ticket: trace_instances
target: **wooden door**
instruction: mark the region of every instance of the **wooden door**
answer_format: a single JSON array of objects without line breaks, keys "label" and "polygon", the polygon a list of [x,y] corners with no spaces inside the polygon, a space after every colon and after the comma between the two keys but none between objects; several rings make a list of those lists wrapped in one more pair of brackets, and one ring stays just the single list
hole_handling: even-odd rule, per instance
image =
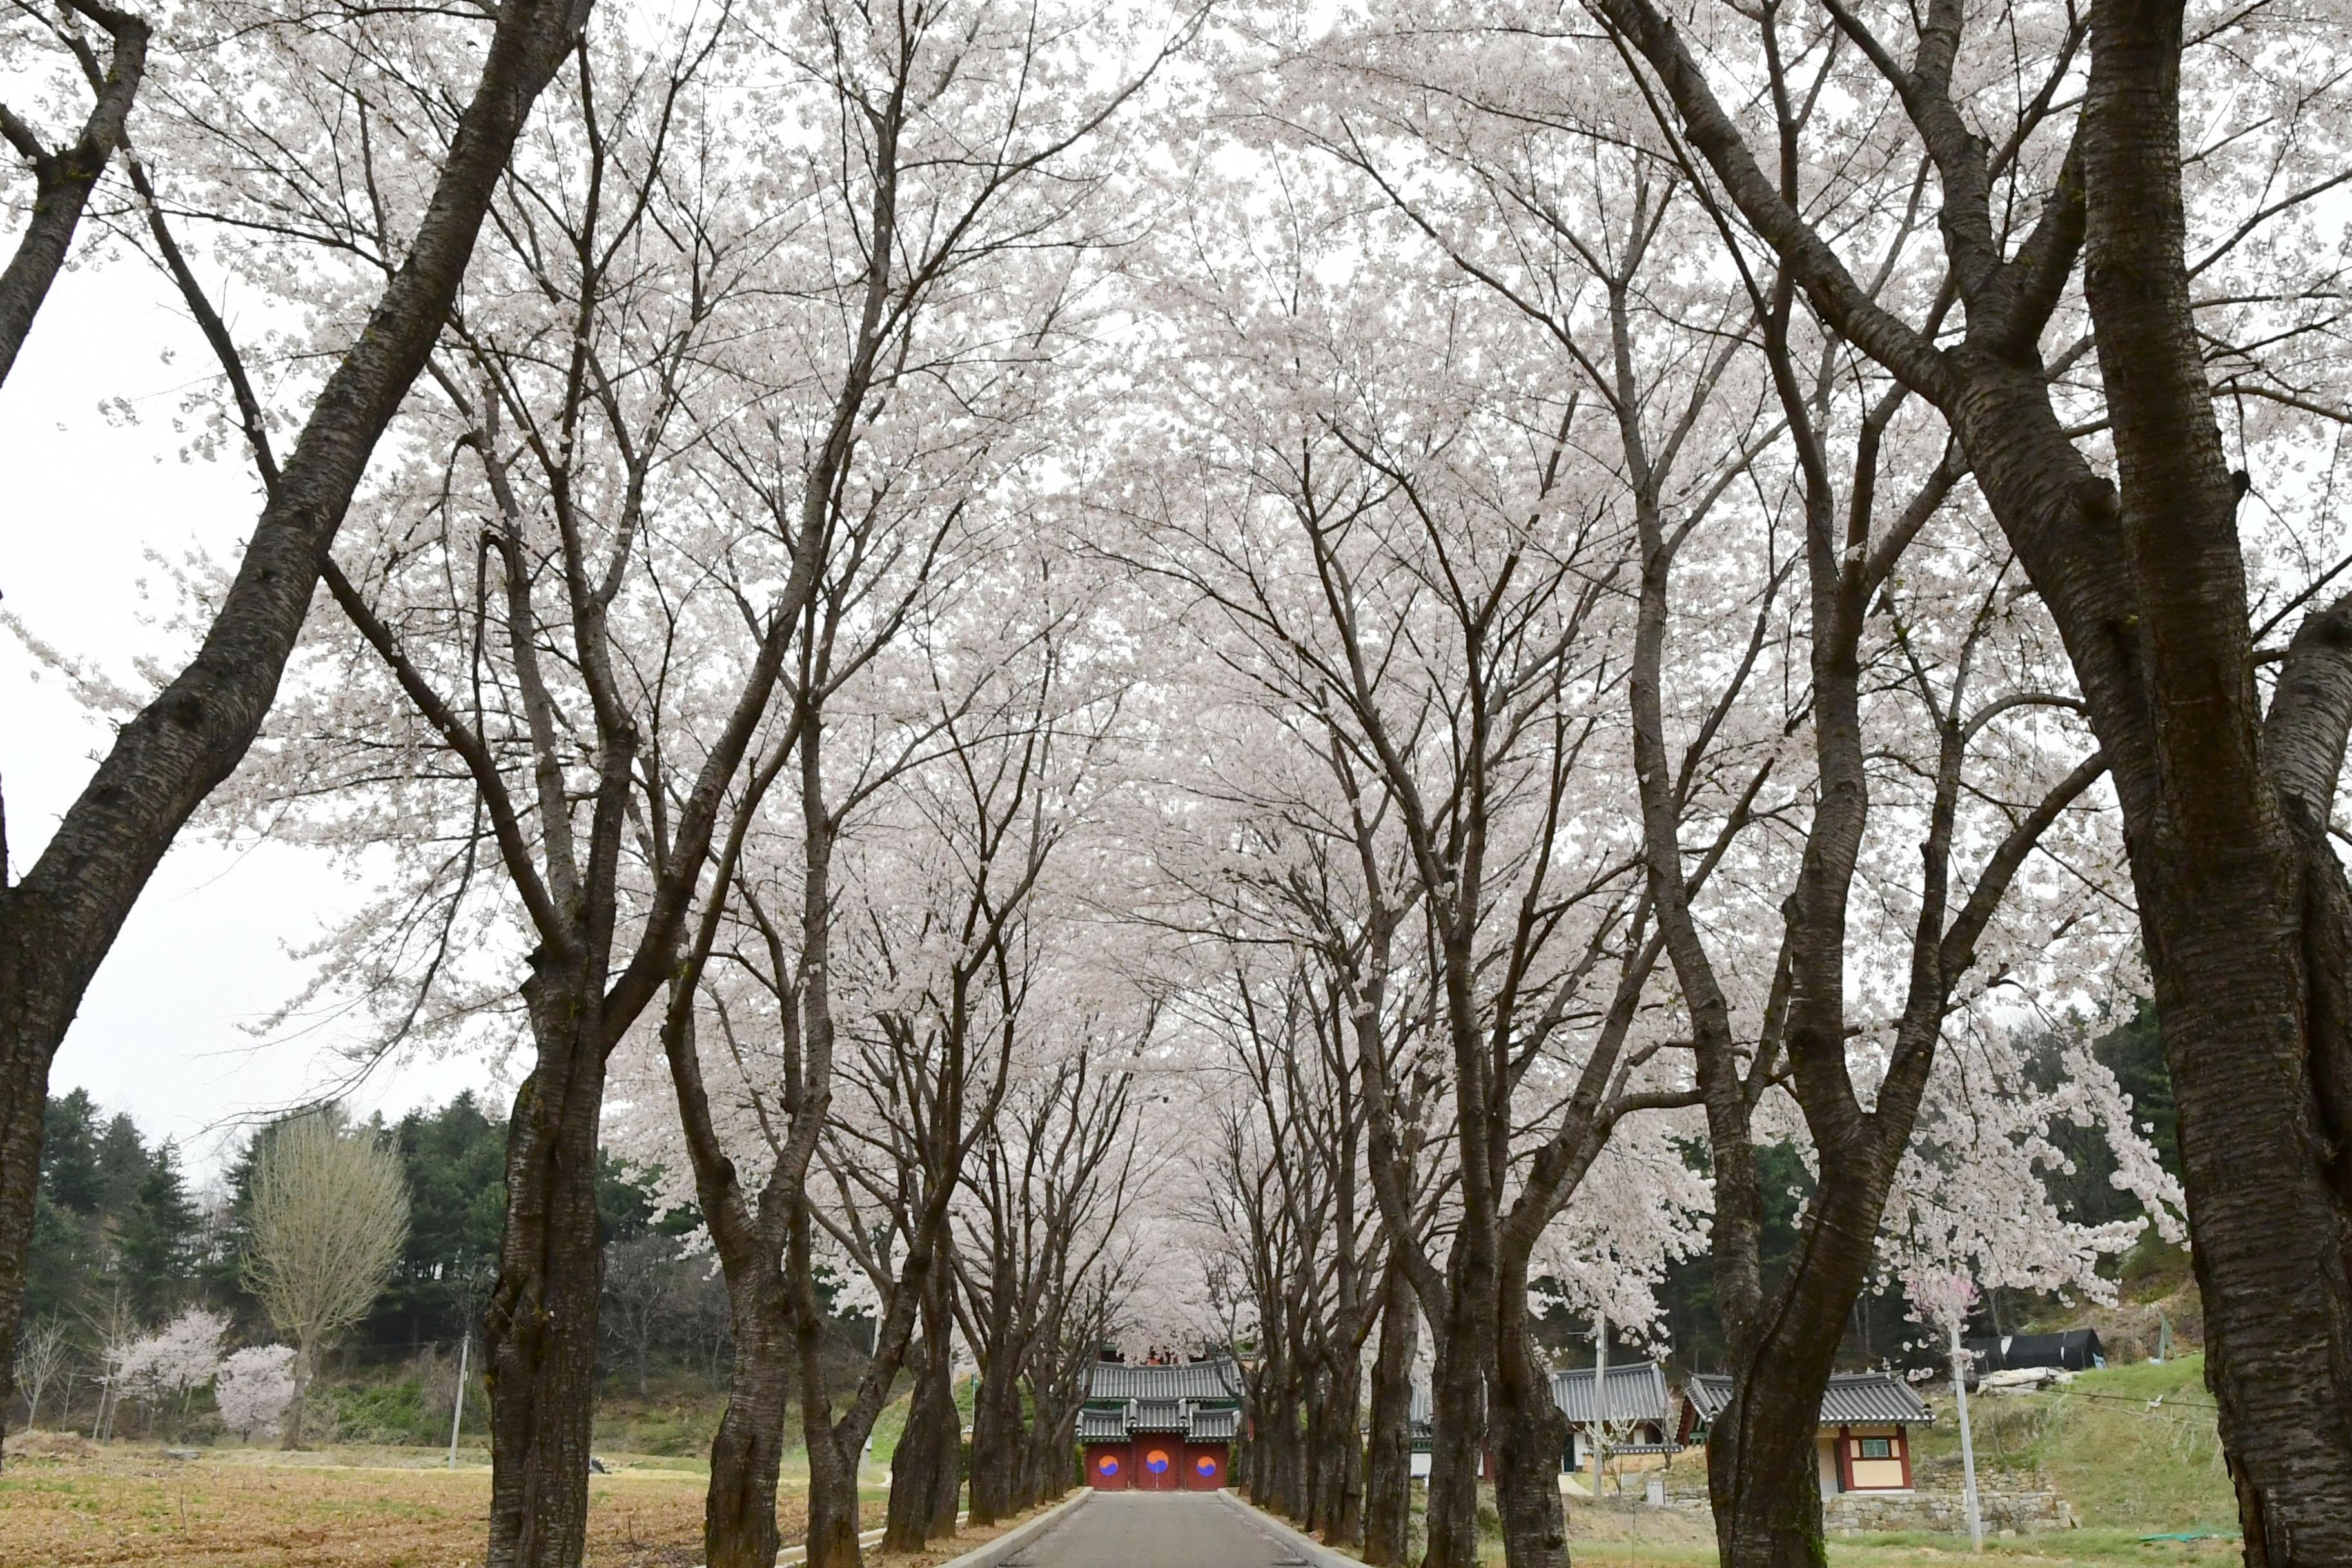
[{"label": "wooden door", "polygon": [[1181,1485],[1188,1490],[1214,1491],[1225,1484],[1227,1452],[1226,1444],[1188,1444],[1182,1457],[1183,1473]]},{"label": "wooden door", "polygon": [[1131,1479],[1133,1456],[1128,1445],[1088,1445],[1087,1451],[1086,1473],[1089,1486],[1097,1490],[1123,1491],[1129,1489]]},{"label": "wooden door", "polygon": [[1149,1435],[1138,1438],[1134,1446],[1136,1460],[1132,1483],[1134,1489],[1150,1491],[1173,1491],[1181,1487],[1185,1446],[1181,1440],[1170,1436]]}]

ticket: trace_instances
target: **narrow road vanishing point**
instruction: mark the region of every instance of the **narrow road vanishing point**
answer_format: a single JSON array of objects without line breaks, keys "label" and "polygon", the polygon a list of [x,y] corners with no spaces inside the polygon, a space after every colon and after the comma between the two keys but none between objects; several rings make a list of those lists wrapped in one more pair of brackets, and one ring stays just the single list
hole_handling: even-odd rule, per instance
[{"label": "narrow road vanishing point", "polygon": [[1095,1494],[1067,1518],[1014,1552],[1001,1568],[1297,1568],[1304,1561],[1294,1547],[1260,1528],[1246,1512],[1214,1493],[1104,1493]]}]

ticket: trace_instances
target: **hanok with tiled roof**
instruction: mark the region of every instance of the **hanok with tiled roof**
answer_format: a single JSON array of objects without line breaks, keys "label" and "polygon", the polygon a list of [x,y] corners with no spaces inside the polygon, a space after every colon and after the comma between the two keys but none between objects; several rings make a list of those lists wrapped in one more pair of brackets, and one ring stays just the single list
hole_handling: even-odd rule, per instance
[{"label": "hanok with tiled roof", "polygon": [[[1907,1428],[1933,1423],[1933,1415],[1912,1385],[1887,1373],[1833,1374],[1825,1388],[1818,1415],[1819,1479],[1824,1496],[1849,1491],[1908,1491],[1912,1485]],[[1681,1436],[1686,1443],[1695,1430],[1709,1426],[1730,1403],[1733,1383],[1729,1376],[1699,1374],[1689,1379]]]},{"label": "hanok with tiled roof", "polygon": [[[1570,1441],[1562,1447],[1561,1467],[1566,1473],[1589,1468],[1596,1420],[1603,1423],[1607,1451],[1612,1457],[1667,1456],[1682,1450],[1675,1436],[1673,1408],[1663,1369],[1656,1362],[1645,1360],[1615,1363],[1607,1369],[1605,1410],[1597,1410],[1593,1394],[1595,1369],[1588,1367],[1551,1373],[1551,1394],[1570,1429]],[[1433,1436],[1432,1396],[1426,1384],[1416,1383],[1410,1391],[1407,1439],[1413,1457],[1413,1475],[1426,1476]],[[1482,1457],[1482,1478],[1492,1474],[1491,1459]]]},{"label": "hanok with tiled roof", "polygon": [[1078,1427],[1089,1484],[1098,1490],[1215,1490],[1224,1483],[1232,1444],[1240,1434],[1243,1385],[1238,1366],[1229,1355],[1182,1363],[1134,1364],[1105,1361],[1094,1366]]},{"label": "hanok with tiled roof", "polygon": [[1673,1411],[1663,1369],[1656,1362],[1645,1360],[1611,1364],[1606,1370],[1605,1399],[1595,1401],[1596,1371],[1589,1366],[1551,1373],[1552,1397],[1569,1424],[1570,1436],[1562,1458],[1563,1469],[1578,1473],[1589,1468],[1597,1437],[1611,1457],[1664,1456],[1679,1452],[1683,1445],[1675,1440]]}]

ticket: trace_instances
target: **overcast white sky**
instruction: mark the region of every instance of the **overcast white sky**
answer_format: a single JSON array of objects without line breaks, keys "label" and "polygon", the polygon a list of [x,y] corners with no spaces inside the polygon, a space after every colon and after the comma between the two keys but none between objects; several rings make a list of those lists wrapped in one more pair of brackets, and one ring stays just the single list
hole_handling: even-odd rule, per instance
[{"label": "overcast white sky", "polygon": [[[208,350],[173,305],[167,284],[135,258],[87,265],[58,280],[0,395],[0,606],[47,644],[135,686],[134,660],[143,654],[180,662],[190,650],[148,622],[169,591],[148,552],[176,560],[195,547],[232,559],[257,510],[257,491],[237,455],[184,463],[174,426],[183,388],[210,364]],[[150,1135],[178,1138],[194,1170],[215,1168],[241,1117],[305,1097],[343,1067],[331,1048],[352,1037],[331,1025],[264,1039],[252,1029],[299,989],[306,971],[288,949],[310,942],[352,899],[339,873],[317,855],[278,845],[230,847],[189,832],[160,868],[89,991],[51,1075],[52,1094],[83,1086],[109,1109],[127,1110]],[[86,711],[53,673],[41,671],[15,635],[0,631],[0,768],[14,868],[28,868],[109,742],[110,722]],[[490,1079],[485,1063],[450,1060],[383,1067],[352,1100],[359,1110],[394,1112]],[[102,402],[127,398],[136,421],[106,415]]]}]

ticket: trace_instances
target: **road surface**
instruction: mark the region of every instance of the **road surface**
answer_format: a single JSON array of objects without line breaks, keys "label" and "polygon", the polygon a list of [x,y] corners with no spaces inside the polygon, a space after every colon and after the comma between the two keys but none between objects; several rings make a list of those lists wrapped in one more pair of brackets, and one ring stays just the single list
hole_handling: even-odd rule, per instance
[{"label": "road surface", "polygon": [[1265,1531],[1243,1510],[1213,1493],[1096,1493],[1043,1535],[1018,1549],[1002,1568],[1295,1568],[1304,1561],[1297,1550]]}]

